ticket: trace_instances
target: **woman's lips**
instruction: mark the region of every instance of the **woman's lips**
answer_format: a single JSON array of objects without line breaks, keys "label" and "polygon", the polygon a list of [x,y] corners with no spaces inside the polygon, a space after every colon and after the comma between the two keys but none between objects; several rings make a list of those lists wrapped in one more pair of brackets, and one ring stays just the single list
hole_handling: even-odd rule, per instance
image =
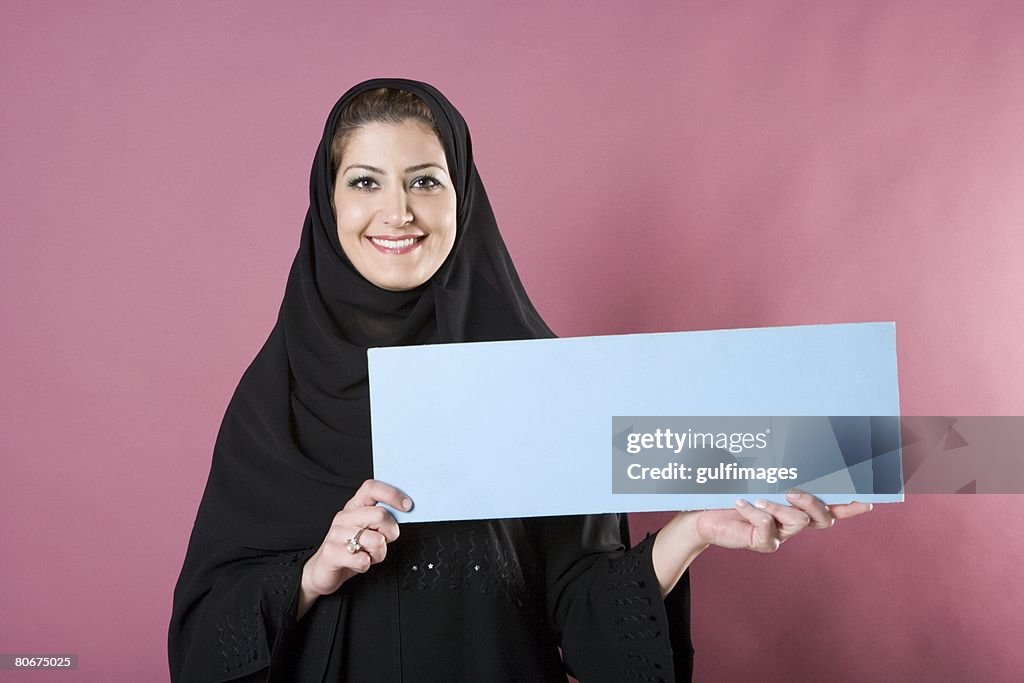
[{"label": "woman's lips", "polygon": [[372,236],[367,238],[372,245],[380,252],[387,255],[400,255],[408,253],[415,249],[426,239],[427,235],[417,235],[415,236],[392,237],[388,236]]}]

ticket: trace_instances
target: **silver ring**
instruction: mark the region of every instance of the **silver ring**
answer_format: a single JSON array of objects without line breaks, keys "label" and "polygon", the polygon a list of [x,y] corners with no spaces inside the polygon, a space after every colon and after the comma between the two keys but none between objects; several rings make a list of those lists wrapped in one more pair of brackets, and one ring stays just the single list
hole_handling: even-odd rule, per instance
[{"label": "silver ring", "polygon": [[362,550],[362,546],[359,542],[360,535],[366,530],[366,526],[358,530],[352,538],[347,539],[346,546],[347,551],[351,554],[354,554]]}]

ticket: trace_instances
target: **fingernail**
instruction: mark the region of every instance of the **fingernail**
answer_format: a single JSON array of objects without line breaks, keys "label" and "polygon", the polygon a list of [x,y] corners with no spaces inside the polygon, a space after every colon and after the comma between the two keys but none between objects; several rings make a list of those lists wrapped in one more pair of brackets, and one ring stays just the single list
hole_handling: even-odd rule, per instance
[{"label": "fingernail", "polygon": [[764,509],[766,508],[768,504],[766,500],[762,499],[759,499],[755,504],[756,507],[760,509]]},{"label": "fingernail", "polygon": [[788,500],[793,501],[797,500],[799,497],[799,493],[793,490],[789,490],[785,495]]},{"label": "fingernail", "polygon": [[869,511],[873,510],[873,505],[872,503],[868,503],[868,506],[867,510]]},{"label": "fingernail", "polygon": [[735,504],[737,507],[742,508],[747,506],[748,505],[746,501],[742,499],[738,499]]},{"label": "fingernail", "polygon": [[402,508],[405,510],[410,510],[412,506],[412,501],[408,498],[403,498],[402,503]]}]

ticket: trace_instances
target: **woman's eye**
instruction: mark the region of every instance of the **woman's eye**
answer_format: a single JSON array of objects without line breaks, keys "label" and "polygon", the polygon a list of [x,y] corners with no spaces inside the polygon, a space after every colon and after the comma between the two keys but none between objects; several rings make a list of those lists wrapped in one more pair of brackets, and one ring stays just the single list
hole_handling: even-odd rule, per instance
[{"label": "woman's eye", "polygon": [[423,176],[413,181],[412,186],[421,189],[432,189],[441,187],[442,185],[439,180],[438,180],[432,176]]},{"label": "woman's eye", "polygon": [[362,190],[371,190],[377,185],[373,178],[366,176],[353,178],[348,181],[347,185],[355,189]]}]

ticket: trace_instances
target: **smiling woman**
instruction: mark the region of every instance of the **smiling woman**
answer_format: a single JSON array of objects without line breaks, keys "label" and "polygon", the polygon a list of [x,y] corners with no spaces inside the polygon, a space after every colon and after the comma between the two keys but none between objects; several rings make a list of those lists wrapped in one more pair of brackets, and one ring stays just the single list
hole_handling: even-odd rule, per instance
[{"label": "smiling woman", "polygon": [[[276,326],[238,385],[217,437],[210,473],[176,589],[167,645],[173,681],[520,681],[564,683],[568,671],[585,683],[628,680],[681,681],[692,675],[687,566],[710,544],[768,552],[807,527],[827,528],[835,519],[867,510],[856,505],[826,507],[808,494],[792,493],[789,505],[739,503],[732,509],[679,513],[659,531],[631,548],[623,518],[612,514],[404,525],[401,530],[388,508],[410,510],[413,503],[396,484],[415,490],[416,482],[381,482],[373,478],[366,351],[368,347],[553,337],[530,301],[507,252],[473,160],[468,129],[458,111],[432,85],[401,79],[380,79],[359,84],[342,96],[328,117],[311,172],[310,206]],[[410,428],[415,428],[415,406],[410,406]]]}]

